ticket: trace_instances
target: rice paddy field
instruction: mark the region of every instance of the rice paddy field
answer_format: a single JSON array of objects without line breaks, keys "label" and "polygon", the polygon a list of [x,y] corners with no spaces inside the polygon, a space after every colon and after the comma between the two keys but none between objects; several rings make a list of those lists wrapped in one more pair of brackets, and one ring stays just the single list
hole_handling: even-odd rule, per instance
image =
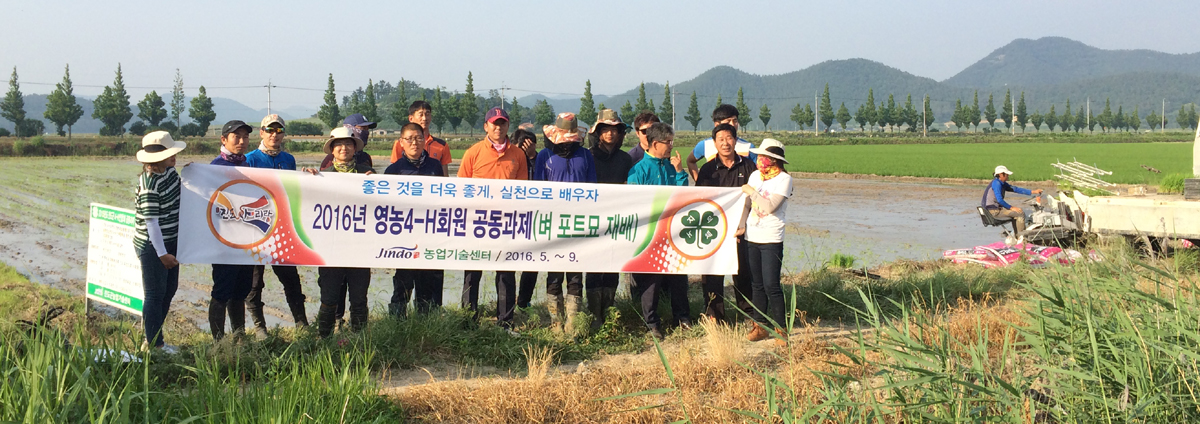
[{"label": "rice paddy field", "polygon": [[[1191,173],[1193,143],[1133,143],[1111,144],[1049,143],[1021,143],[1017,144],[951,144],[788,146],[789,171],[824,173],[869,174],[888,176],[905,176],[947,178],[990,179],[993,168],[998,165],[1004,165],[1014,172],[1013,181],[1035,181],[1052,180],[1057,170],[1051,163],[1079,161],[1114,173],[1108,176],[1101,176],[1105,181],[1121,184],[1157,184],[1162,176],[1177,173]],[[1162,174],[1147,171],[1142,165],[1158,169]]]}]

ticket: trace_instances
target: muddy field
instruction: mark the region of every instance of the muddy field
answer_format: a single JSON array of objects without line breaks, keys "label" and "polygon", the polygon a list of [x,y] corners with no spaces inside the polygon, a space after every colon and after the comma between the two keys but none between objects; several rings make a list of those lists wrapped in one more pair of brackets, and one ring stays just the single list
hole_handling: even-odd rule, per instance
[{"label": "muddy field", "polygon": [[[983,190],[983,184],[934,184],[852,179],[798,178],[789,209],[785,273],[818,268],[836,252],[855,256],[861,265],[874,265],[900,258],[917,259],[935,258],[945,249],[998,241],[999,229],[982,227],[974,211]],[[88,203],[94,202],[132,209],[138,164],[132,160],[63,158],[0,159],[0,183],[0,260],[40,283],[82,295],[84,286]],[[176,325],[201,324],[211,284],[208,265],[184,265],[172,315]],[[291,325],[282,294],[273,274],[268,273],[265,297],[269,325]],[[375,269],[370,294],[374,307],[384,307],[391,292],[391,271]],[[301,269],[310,316],[318,309],[315,267]],[[461,272],[449,272],[445,295],[448,303],[455,303],[460,295]],[[320,158],[312,154],[298,158],[302,166],[315,164]],[[202,157],[183,157],[179,164],[209,160]],[[484,296],[494,295],[494,287],[484,283]]]}]

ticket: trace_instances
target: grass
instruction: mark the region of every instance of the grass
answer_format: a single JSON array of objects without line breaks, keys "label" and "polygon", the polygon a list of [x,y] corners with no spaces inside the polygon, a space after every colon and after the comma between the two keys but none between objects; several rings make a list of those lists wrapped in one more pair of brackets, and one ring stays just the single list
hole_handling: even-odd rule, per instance
[{"label": "grass", "polygon": [[1191,174],[1181,173],[1176,174],[1170,174],[1162,177],[1159,183],[1158,192],[1163,193],[1182,194],[1184,191],[1185,179],[1192,178]]}]

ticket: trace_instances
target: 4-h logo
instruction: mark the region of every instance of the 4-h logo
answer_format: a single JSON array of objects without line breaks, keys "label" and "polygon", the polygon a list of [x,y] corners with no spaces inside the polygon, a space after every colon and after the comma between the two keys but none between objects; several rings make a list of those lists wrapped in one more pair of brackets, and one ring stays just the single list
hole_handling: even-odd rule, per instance
[{"label": "4-h logo", "polygon": [[235,180],[224,185],[214,192],[208,204],[208,224],[215,237],[224,244],[231,247],[243,249],[253,248],[265,241],[277,223],[277,207],[271,192],[257,183],[249,180]]},{"label": "4-h logo", "polygon": [[669,228],[672,246],[678,253],[686,258],[694,260],[704,259],[714,254],[723,243],[728,231],[728,222],[722,208],[713,201],[702,199],[698,199],[679,208],[672,216]]}]

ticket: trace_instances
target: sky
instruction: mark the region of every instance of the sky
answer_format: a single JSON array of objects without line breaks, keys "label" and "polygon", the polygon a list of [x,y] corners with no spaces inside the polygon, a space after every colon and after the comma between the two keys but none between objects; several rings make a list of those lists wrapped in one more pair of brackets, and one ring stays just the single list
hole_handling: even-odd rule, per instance
[{"label": "sky", "polygon": [[1103,1],[854,0],[834,2],[782,1],[638,1],[572,2],[532,0],[488,1],[370,1],[348,2],[165,1],[0,0],[0,71],[17,68],[23,94],[49,93],[69,63],[77,95],[95,96],[112,81],[119,62],[134,102],[154,88],[166,98],[179,68],[190,96],[203,84],[211,97],[229,97],[255,108],[266,108],[268,80],[278,87],[272,90],[273,107],[319,106],[330,72],[341,95],[374,79],[394,82],[404,77],[426,87],[443,86],[449,91],[464,90],[468,71],[473,73],[476,93],[486,94],[488,89],[510,87],[505,96],[580,94],[589,78],[595,94],[619,94],[643,82],[683,82],[715,66],[726,65],[757,75],[788,73],[828,60],[863,58],[941,81],[1017,38],[1068,37],[1102,49],[1151,49],[1174,54],[1200,52],[1200,29],[1189,0]]}]

